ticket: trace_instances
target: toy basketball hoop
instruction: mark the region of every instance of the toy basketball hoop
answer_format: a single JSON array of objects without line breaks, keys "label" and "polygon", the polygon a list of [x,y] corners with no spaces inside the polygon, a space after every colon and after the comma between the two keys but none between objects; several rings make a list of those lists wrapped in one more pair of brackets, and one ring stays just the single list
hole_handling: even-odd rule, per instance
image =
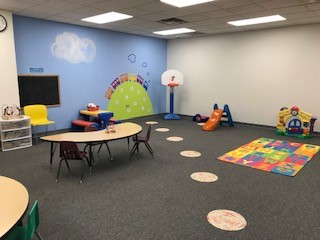
[{"label": "toy basketball hoop", "polygon": [[168,70],[164,72],[161,77],[161,82],[162,84],[167,86],[170,87],[170,114],[166,115],[164,118],[164,119],[169,120],[179,120],[180,118],[181,117],[173,113],[174,103],[174,88],[183,84],[183,77],[182,73],[176,70]]},{"label": "toy basketball hoop", "polygon": [[168,70],[164,72],[161,77],[161,82],[162,84],[167,86],[172,87],[178,86],[183,84],[183,77],[182,73],[176,70]]}]

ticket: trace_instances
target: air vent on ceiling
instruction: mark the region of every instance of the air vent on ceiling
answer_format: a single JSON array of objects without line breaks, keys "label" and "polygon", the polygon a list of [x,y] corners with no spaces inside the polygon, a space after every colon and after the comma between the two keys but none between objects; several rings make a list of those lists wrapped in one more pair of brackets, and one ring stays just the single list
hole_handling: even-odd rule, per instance
[{"label": "air vent on ceiling", "polygon": [[175,18],[167,18],[169,19],[164,19],[157,21],[157,22],[168,25],[183,24],[188,22],[181,19]]}]

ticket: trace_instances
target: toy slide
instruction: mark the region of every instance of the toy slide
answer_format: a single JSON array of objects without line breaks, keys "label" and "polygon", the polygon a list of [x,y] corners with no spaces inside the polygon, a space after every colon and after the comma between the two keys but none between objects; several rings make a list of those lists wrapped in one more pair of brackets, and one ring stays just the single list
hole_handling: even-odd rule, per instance
[{"label": "toy slide", "polygon": [[223,110],[221,109],[215,109],[210,116],[210,117],[206,123],[202,126],[202,129],[206,131],[213,131],[218,123],[220,122],[222,114],[223,114]]}]

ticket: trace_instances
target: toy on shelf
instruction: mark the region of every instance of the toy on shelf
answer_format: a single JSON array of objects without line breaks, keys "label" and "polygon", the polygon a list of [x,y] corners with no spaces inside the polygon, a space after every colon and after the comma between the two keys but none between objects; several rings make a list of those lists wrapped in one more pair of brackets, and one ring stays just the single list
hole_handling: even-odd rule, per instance
[{"label": "toy on shelf", "polygon": [[278,114],[279,120],[277,126],[277,135],[281,135],[296,136],[300,138],[310,138],[313,132],[314,124],[317,118],[311,116],[313,115],[303,111],[296,106],[294,106],[289,109],[285,107],[281,108]]},{"label": "toy on shelf", "polygon": [[88,103],[87,106],[87,110],[90,111],[98,111],[99,110],[99,106],[93,103]]},{"label": "toy on shelf", "polygon": [[206,123],[202,126],[202,129],[206,131],[213,131],[219,122],[220,125],[225,124],[229,125],[229,126],[233,127],[234,125],[229,107],[227,104],[225,104],[223,109],[219,109],[218,105],[215,102],[213,109],[213,111]]},{"label": "toy on shelf", "polygon": [[167,115],[163,118],[166,120],[179,120],[180,118],[180,116],[172,112],[174,112],[174,88],[183,84],[183,77],[182,73],[176,70],[168,70],[164,72],[161,77],[161,82],[162,84],[167,86],[170,87],[170,114]]},{"label": "toy on shelf", "polygon": [[16,105],[9,106],[7,105],[3,105],[2,108],[2,118],[3,120],[18,119],[22,119],[23,117],[21,113],[21,109]]},{"label": "toy on shelf", "polygon": [[208,117],[203,115],[197,114],[194,116],[193,117],[193,121],[195,121],[199,123],[202,122],[208,122],[206,121],[210,118]]}]

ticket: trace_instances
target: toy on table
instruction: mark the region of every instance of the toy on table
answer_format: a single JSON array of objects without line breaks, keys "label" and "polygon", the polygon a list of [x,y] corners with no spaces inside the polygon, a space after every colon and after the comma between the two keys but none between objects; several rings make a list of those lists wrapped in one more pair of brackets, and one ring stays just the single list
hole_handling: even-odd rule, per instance
[{"label": "toy on table", "polygon": [[164,72],[161,77],[161,82],[162,84],[167,86],[170,87],[170,114],[167,115],[163,118],[166,120],[179,120],[180,118],[180,116],[174,113],[173,114],[174,102],[174,88],[183,84],[183,77],[182,73],[176,70],[168,70]]},{"label": "toy on table", "polygon": [[199,123],[202,122],[208,122],[206,121],[210,118],[208,117],[203,115],[197,114],[193,117],[193,121],[195,121]]},{"label": "toy on table", "polygon": [[90,111],[98,111],[99,110],[99,106],[93,103],[88,103],[87,106],[87,110]]},{"label": "toy on table", "polygon": [[312,115],[303,111],[296,106],[294,106],[289,109],[285,107],[281,108],[278,114],[279,120],[277,126],[277,135],[281,135],[296,136],[300,138],[310,138],[313,132],[314,124],[317,118],[313,117],[312,116]]},{"label": "toy on table", "polygon": [[107,133],[115,133],[116,131],[113,124],[112,124],[108,126],[105,131]]}]

